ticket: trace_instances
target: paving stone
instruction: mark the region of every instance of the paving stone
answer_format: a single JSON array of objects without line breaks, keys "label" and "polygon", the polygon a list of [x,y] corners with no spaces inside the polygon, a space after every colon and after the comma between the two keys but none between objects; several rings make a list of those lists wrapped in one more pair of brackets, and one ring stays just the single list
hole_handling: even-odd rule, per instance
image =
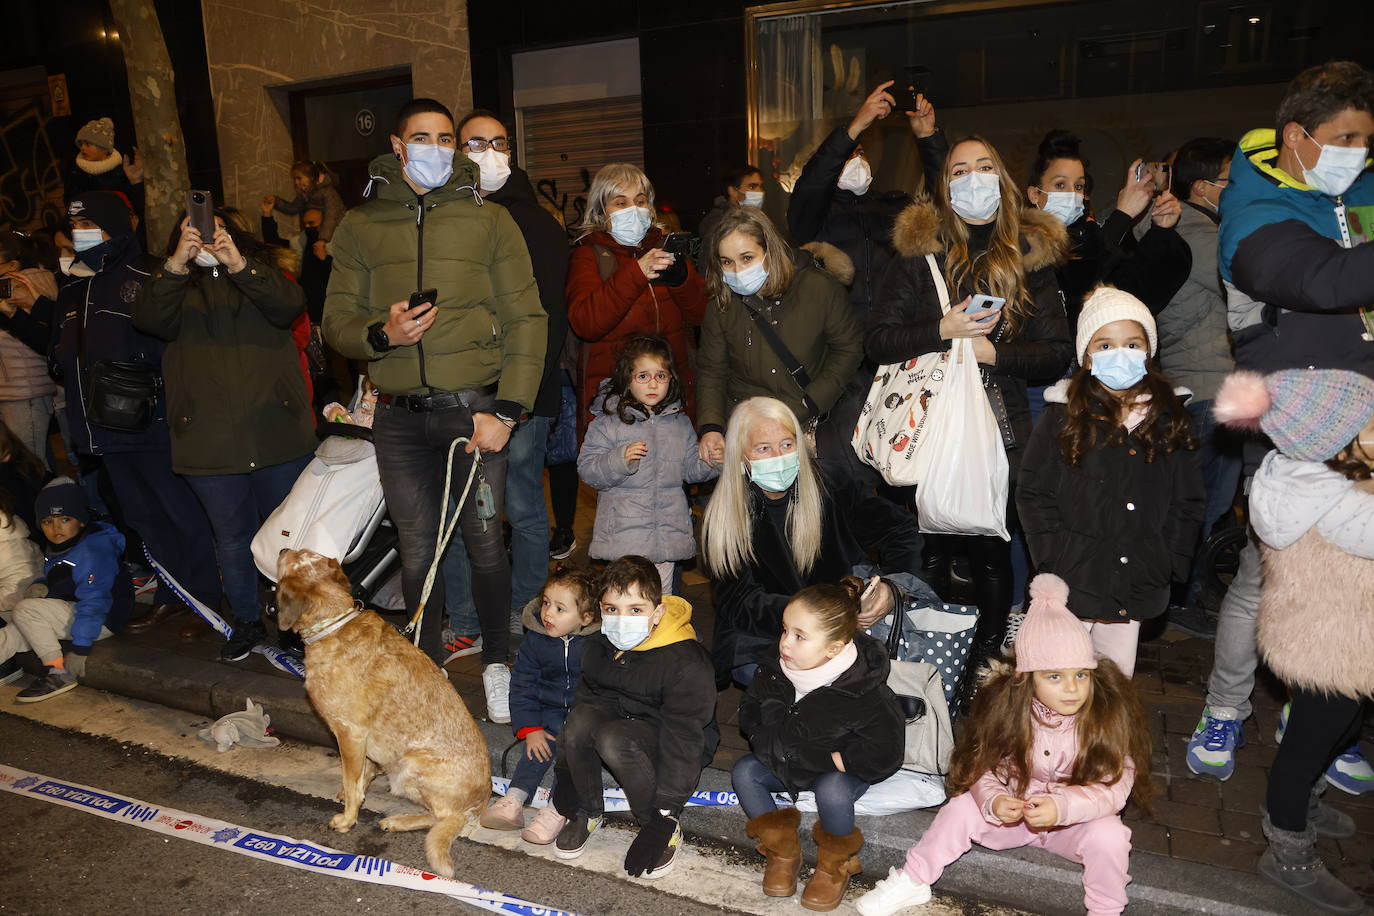
[{"label": "paving stone", "polygon": [[1220,822],[1217,810],[1188,805],[1157,797],[1153,803],[1153,818],[1156,822],[1172,828],[1179,828],[1215,836],[1220,835]]},{"label": "paving stone", "polygon": [[1239,842],[1262,844],[1266,843],[1261,826],[1261,817],[1257,814],[1222,810],[1221,815],[1222,834],[1229,839]]},{"label": "paving stone", "polygon": [[1206,808],[1221,808],[1221,803],[1219,787],[1216,783],[1209,783],[1194,779],[1183,779],[1173,781],[1169,789],[1169,800],[1182,804]]},{"label": "paving stone", "polygon": [[1265,847],[1183,829],[1171,829],[1169,833],[1170,839],[1170,854],[1175,858],[1242,871],[1253,871]]},{"label": "paving stone", "polygon": [[1133,850],[1168,855],[1169,851],[1168,829],[1162,825],[1145,821],[1126,821],[1131,831],[1131,844]]}]

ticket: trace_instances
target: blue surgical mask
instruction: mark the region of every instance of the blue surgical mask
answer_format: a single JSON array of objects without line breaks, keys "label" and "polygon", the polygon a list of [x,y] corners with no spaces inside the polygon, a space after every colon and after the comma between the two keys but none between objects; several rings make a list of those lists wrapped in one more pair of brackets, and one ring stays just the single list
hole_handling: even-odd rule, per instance
[{"label": "blue surgical mask", "polygon": [[760,191],[746,191],[742,202],[743,206],[762,207],[764,199],[764,192]]},{"label": "blue surgical mask", "polygon": [[637,246],[643,239],[652,223],[652,213],[648,208],[635,206],[621,209],[610,214],[610,234],[617,242],[630,247]]},{"label": "blue surgical mask", "polygon": [[441,187],[447,183],[453,172],[454,149],[436,144],[420,144],[406,143],[406,153],[405,174],[417,185],[429,191]]},{"label": "blue surgical mask", "polygon": [[601,623],[601,631],[618,650],[628,651],[644,642],[648,637],[652,628],[651,617],[647,615],[616,614],[603,616]]},{"label": "blue surgical mask", "polygon": [[[1344,194],[1364,170],[1368,152],[1367,147],[1343,147],[1319,144],[1320,152],[1317,163],[1310,169],[1303,165],[1304,182],[1330,196],[1338,197]],[[1316,143],[1314,138],[1304,129],[1304,133]]]},{"label": "blue surgical mask", "polygon": [[722,277],[727,286],[736,293],[742,296],[752,295],[762,288],[769,276],[762,261],[757,261],[744,269],[734,272],[722,272]]},{"label": "blue surgical mask", "polygon": [[800,452],[793,451],[787,454],[749,461],[749,474],[752,481],[762,489],[772,492],[784,492],[791,488],[798,477],[800,466]]},{"label": "blue surgical mask", "polygon": [[1123,391],[1131,388],[1141,381],[1146,374],[1147,353],[1144,349],[1118,348],[1091,352],[1090,374],[1103,384],[1114,390]]},{"label": "blue surgical mask", "polygon": [[1067,226],[1076,222],[1084,214],[1084,198],[1082,193],[1066,191],[1041,191],[1047,197],[1041,210],[1054,216]]},{"label": "blue surgical mask", "polygon": [[967,220],[985,220],[991,218],[999,210],[1001,195],[1000,178],[997,172],[974,171],[952,180],[949,185],[950,205],[959,216]]},{"label": "blue surgical mask", "polygon": [[94,248],[103,243],[102,230],[96,229],[73,229],[72,234],[73,248],[79,253]]}]

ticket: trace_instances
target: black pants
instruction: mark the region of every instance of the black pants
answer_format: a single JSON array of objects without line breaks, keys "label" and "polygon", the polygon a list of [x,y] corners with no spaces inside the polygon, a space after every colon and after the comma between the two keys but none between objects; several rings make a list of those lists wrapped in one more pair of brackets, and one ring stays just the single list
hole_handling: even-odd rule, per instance
[{"label": "black pants", "polygon": [[561,464],[548,466],[550,498],[554,519],[554,527],[571,530],[574,523],[580,482],[575,461]]},{"label": "black pants", "polygon": [[1267,805],[1271,822],[1280,829],[1297,832],[1304,831],[1307,825],[1308,804],[1312,788],[1336,756],[1358,738],[1362,721],[1362,701],[1345,696],[1324,694],[1290,686],[1291,707],[1283,739],[1272,763],[1267,792]]},{"label": "black pants", "polygon": [[[925,534],[923,554],[923,568],[927,582],[944,600],[949,598],[951,561],[956,554],[966,556],[969,560],[974,601],[978,608],[979,614],[975,638],[977,646],[987,649],[995,646],[991,654],[996,654],[1006,633],[1008,617],[1013,600],[1013,575],[1010,543],[994,536]],[[1007,525],[1009,532],[1018,529],[1013,490],[1008,501]]]},{"label": "black pants", "polygon": [[569,818],[581,813],[592,817],[600,816],[604,810],[601,771],[603,763],[624,791],[632,812],[641,824],[647,823],[655,812],[658,727],[642,719],[623,718],[600,707],[582,703],[571,710],[557,741],[556,782],[553,801],[558,813]]},{"label": "black pants", "polygon": [[[476,396],[469,405],[415,413],[399,407],[379,404],[374,423],[374,438],[381,481],[390,516],[397,529],[402,565],[402,585],[408,611],[414,613],[419,601],[425,578],[434,559],[448,448],[455,437],[473,435],[472,411],[490,410],[494,402],[492,394]],[[483,665],[508,661],[511,576],[501,523],[505,489],[506,451],[482,454],[482,470],[495,502],[495,517],[484,521],[476,515],[475,483],[460,513],[460,527],[471,564],[473,600],[481,628]],[[440,640],[445,620],[445,586],[441,566],[434,581],[421,626],[420,648],[441,665],[446,655]],[[452,495],[455,500],[461,496],[472,459],[461,443],[454,452]]]}]

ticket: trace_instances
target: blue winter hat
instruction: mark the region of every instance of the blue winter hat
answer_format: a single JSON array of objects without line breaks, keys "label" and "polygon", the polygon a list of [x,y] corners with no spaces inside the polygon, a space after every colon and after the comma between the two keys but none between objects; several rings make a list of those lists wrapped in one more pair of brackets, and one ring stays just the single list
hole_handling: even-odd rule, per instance
[{"label": "blue winter hat", "polygon": [[35,503],[35,518],[39,520],[53,516],[69,516],[85,524],[90,522],[90,514],[84,493],[78,485],[65,478],[58,478],[40,491]]}]

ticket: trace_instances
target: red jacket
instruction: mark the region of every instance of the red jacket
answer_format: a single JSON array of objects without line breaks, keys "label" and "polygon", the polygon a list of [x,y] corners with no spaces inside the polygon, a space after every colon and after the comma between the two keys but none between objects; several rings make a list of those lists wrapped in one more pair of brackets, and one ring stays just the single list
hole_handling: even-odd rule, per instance
[{"label": "red jacket", "polygon": [[[600,381],[609,377],[614,369],[616,352],[627,339],[643,335],[661,335],[667,340],[674,354],[679,379],[686,395],[688,416],[695,417],[695,378],[689,358],[689,329],[702,323],[706,305],[703,281],[690,259],[686,259],[687,279],[677,288],[649,282],[635,261],[661,242],[663,232],[652,227],[637,248],[621,245],[605,232],[594,232],[579,241],[571,253],[566,288],[568,322],[572,331],[584,341],[578,365],[579,433],[584,432],[590,417],[589,408]],[[613,253],[617,270],[604,281],[598,263],[597,245]]]}]

